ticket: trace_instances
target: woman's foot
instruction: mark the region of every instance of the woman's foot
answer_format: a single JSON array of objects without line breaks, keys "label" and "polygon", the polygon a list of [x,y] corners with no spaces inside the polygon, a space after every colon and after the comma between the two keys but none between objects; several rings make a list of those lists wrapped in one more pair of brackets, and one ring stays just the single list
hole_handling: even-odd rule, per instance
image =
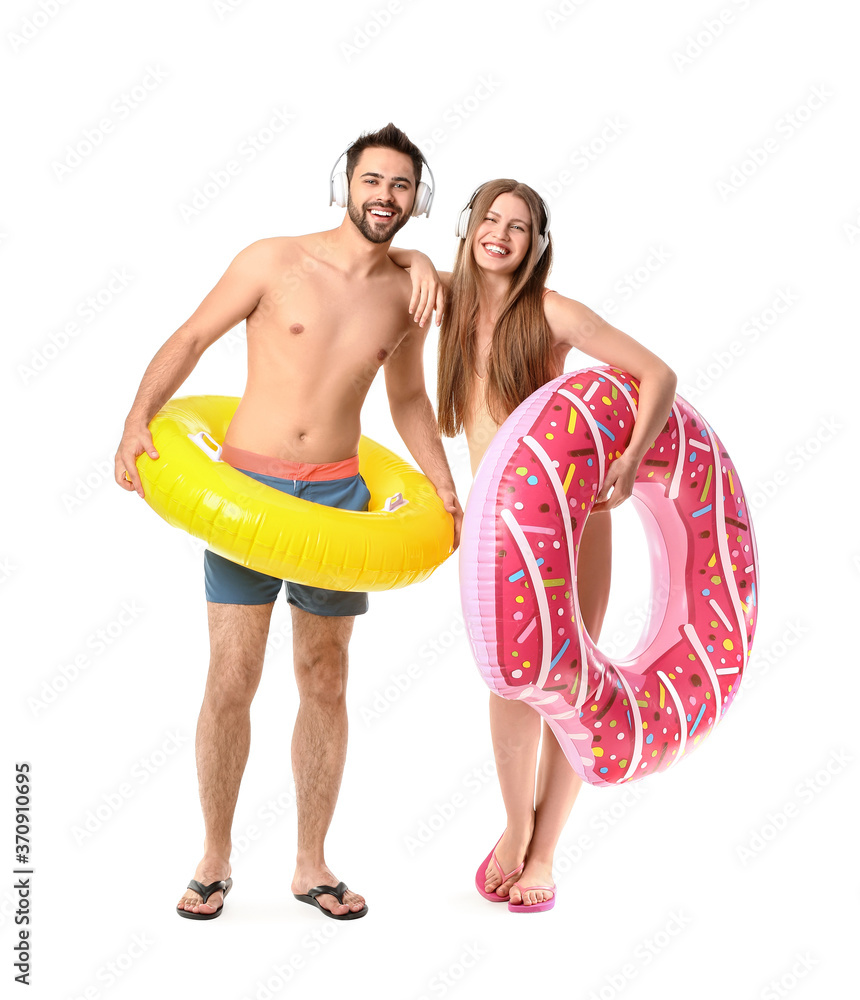
[{"label": "woman's foot", "polygon": [[553,886],[552,863],[528,857],[525,867],[520,875],[513,879],[509,892],[510,902],[515,905],[534,905],[548,901],[554,896],[553,891],[546,889],[528,889],[529,886]]},{"label": "woman's foot", "polygon": [[[487,866],[484,886],[486,892],[495,894],[502,898],[508,898],[512,884],[522,877],[522,865],[533,830],[533,820],[531,826],[518,834],[510,829],[506,829],[494,851],[496,864],[491,860]],[[507,878],[503,879],[504,873],[508,873]]]}]

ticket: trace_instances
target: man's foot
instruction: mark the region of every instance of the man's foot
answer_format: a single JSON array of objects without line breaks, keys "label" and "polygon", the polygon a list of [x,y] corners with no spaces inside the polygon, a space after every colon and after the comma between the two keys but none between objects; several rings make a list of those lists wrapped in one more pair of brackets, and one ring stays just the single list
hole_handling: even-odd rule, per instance
[{"label": "man's foot", "polygon": [[[522,878],[522,869],[518,866],[522,864],[531,837],[531,833],[517,839],[506,829],[494,851],[495,857],[498,865],[493,863],[492,858],[487,866],[484,886],[487,893],[494,893],[501,898],[508,898],[510,889],[514,882]],[[510,873],[504,881],[498,867],[501,866],[503,872]]]},{"label": "man's foot", "polygon": [[[215,856],[204,856],[195,871],[193,878],[205,886],[217,881],[226,880],[231,873],[231,867],[230,862]],[[196,913],[209,914],[216,912],[223,904],[223,891],[215,891],[204,904],[201,895],[195,891],[189,888],[185,892],[177,905],[177,909]]]},{"label": "man's foot", "polygon": [[[292,881],[291,890],[294,895],[305,895],[311,888],[322,885],[338,887],[339,881],[328,868],[324,867],[297,868]],[[320,907],[327,910],[335,916],[343,916],[350,913],[357,913],[365,907],[365,900],[363,896],[348,889],[343,893],[342,905],[335,896],[329,893],[321,894],[315,897]]]},{"label": "man's foot", "polygon": [[516,884],[510,889],[510,903],[517,905],[533,905],[549,901],[555,895],[552,891],[545,889],[532,889],[522,893],[519,886],[552,886],[554,882],[552,872],[552,865],[533,859],[527,859],[526,866],[520,875],[514,880]]}]

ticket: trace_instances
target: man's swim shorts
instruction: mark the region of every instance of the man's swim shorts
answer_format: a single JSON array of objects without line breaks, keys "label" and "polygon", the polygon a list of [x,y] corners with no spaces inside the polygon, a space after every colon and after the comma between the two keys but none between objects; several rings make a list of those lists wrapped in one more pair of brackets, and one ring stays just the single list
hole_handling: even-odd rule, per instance
[{"label": "man's swim shorts", "polygon": [[[283,584],[288,602],[305,611],[319,616],[352,616],[365,613],[369,609],[367,593],[330,590],[296,583],[267,575],[233,562],[207,549],[204,555],[206,601],[219,604],[260,605],[275,601]],[[355,511],[367,510],[370,493],[358,469],[358,456],[340,462],[316,464],[288,462],[225,445],[222,449],[221,458],[241,472],[264,484],[314,503]]]}]

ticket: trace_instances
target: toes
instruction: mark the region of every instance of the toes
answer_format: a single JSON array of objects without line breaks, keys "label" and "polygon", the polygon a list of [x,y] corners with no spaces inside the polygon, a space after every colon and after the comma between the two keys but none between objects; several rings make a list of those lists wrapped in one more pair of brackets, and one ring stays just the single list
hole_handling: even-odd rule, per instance
[{"label": "toes", "polygon": [[346,904],[338,902],[336,897],[330,894],[323,894],[316,897],[321,906],[334,914],[341,915],[347,912],[349,908]]}]

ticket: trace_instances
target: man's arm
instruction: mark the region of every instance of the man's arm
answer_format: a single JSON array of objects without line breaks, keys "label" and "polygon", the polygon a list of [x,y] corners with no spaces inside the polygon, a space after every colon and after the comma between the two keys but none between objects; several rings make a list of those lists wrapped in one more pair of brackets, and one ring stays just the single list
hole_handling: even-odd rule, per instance
[{"label": "man's arm", "polygon": [[447,272],[438,273],[429,257],[416,250],[389,247],[388,256],[392,262],[408,272],[412,281],[412,294],[409,306],[409,312],[421,328],[429,320],[435,308],[437,326],[441,325],[445,302],[445,293],[451,277]]},{"label": "man's arm", "polygon": [[153,445],[148,425],[160,408],[172,397],[192,371],[205,349],[249,315],[257,305],[265,290],[267,247],[261,245],[268,241],[259,241],[241,251],[189,319],[163,344],[146,369],[136,396],[125,422],[124,432],[115,457],[115,478],[117,483],[128,491],[134,490],[143,498],[143,489],[136,467],[136,460],[145,450],[153,460],[159,456]]},{"label": "man's arm", "polygon": [[435,415],[425,387],[423,364],[423,351],[425,332],[412,327],[384,365],[386,386],[392,418],[396,428],[414,459],[433,484],[446,509],[454,518],[454,550],[458,547],[463,513],[456,495],[455,486],[441,441]]}]

